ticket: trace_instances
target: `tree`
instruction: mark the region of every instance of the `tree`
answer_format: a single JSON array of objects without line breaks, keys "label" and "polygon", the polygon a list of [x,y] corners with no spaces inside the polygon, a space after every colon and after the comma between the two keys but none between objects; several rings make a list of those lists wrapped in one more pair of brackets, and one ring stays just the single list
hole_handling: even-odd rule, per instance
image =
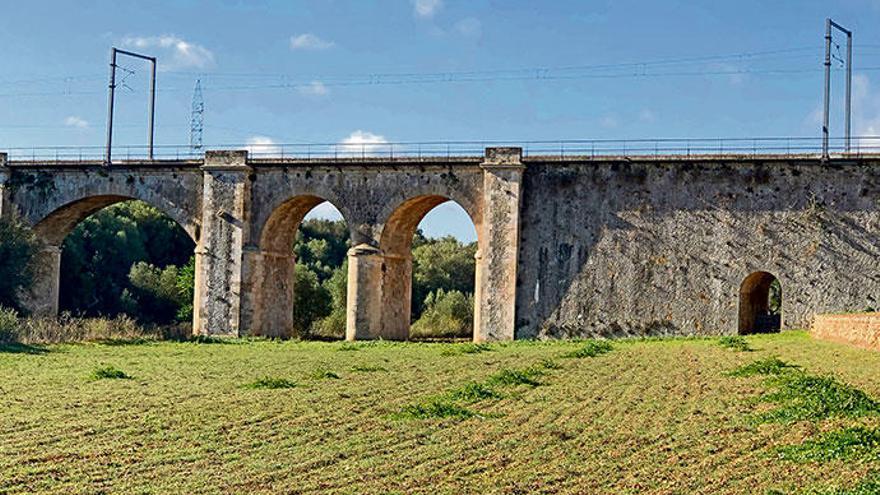
[{"label": "tree", "polygon": [[439,289],[446,291],[458,291],[464,294],[472,294],[474,290],[476,243],[464,244],[451,236],[438,239],[427,239],[413,250],[413,302],[412,309],[414,320],[421,315],[425,300],[428,294]]},{"label": "tree", "polygon": [[297,263],[302,266],[306,266],[317,275],[321,283],[330,278],[337,267],[341,266],[347,257],[347,252],[350,245],[348,227],[343,220],[312,219],[303,221],[297,234],[294,250]]},{"label": "tree", "polygon": [[331,313],[331,297],[327,290],[319,283],[317,274],[305,266],[298,266],[295,271],[294,292],[294,307],[293,311],[294,331],[301,337],[309,337],[312,324],[317,320],[327,316]]},{"label": "tree", "polygon": [[334,270],[331,277],[323,283],[323,287],[330,296],[331,300],[331,311],[327,316],[319,320],[315,321],[312,325],[311,335],[323,338],[344,338],[346,330],[347,279],[348,265],[347,260]]},{"label": "tree", "polygon": [[135,318],[152,322],[166,319],[167,314],[151,315],[148,309],[137,309],[137,290],[129,277],[132,267],[141,261],[160,269],[185,264],[192,254],[193,242],[182,228],[158,210],[142,202],[128,201],[107,207],[80,223],[64,241],[62,256],[61,289],[61,309],[81,314],[114,316],[124,312]]},{"label": "tree", "polygon": [[446,292],[442,288],[428,295],[424,302],[424,310],[420,318],[412,325],[411,334],[415,337],[432,337],[437,338],[468,337],[473,334],[473,317],[474,299],[472,294],[465,294],[456,290]]},{"label": "tree", "polygon": [[34,271],[33,260],[39,245],[34,233],[22,222],[17,218],[0,218],[0,271],[0,305],[8,308],[21,309],[19,298],[20,293],[32,284]]}]

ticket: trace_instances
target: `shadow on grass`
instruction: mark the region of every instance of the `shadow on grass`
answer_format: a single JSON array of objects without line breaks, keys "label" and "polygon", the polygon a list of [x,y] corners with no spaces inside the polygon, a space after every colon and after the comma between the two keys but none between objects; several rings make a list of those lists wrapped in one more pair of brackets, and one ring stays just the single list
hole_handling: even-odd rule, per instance
[{"label": "shadow on grass", "polygon": [[48,348],[42,346],[17,343],[8,343],[6,344],[0,344],[0,354],[20,354],[41,355],[51,352]]}]

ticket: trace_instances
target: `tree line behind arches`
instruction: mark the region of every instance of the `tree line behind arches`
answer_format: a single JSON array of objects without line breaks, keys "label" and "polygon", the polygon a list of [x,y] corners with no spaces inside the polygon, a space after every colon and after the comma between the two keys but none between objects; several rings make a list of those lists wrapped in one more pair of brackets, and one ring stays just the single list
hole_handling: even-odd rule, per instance
[{"label": "tree line behind arches", "polygon": [[[181,227],[154,207],[139,201],[127,201],[107,207],[81,222],[63,243],[60,295],[60,310],[78,316],[113,318],[124,314],[143,325],[185,327],[191,324],[194,284],[194,243]],[[296,257],[294,315],[294,335],[301,338],[338,339],[345,335],[347,279],[347,252],[350,246],[349,229],[343,220],[309,219],[301,223],[292,251]],[[412,337],[428,338],[471,337],[473,332],[473,301],[476,243],[463,243],[453,237],[428,238],[419,229],[413,239],[413,272]],[[31,282],[31,263],[27,262],[38,246],[29,229],[16,220],[8,220],[0,228],[0,250],[7,253],[5,266],[19,268],[0,281],[0,305],[22,311],[17,295]]]}]

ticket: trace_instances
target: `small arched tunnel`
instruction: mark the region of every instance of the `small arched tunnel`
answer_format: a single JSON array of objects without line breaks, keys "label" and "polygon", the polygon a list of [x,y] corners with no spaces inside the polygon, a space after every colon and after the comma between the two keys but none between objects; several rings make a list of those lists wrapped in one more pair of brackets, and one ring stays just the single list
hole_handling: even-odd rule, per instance
[{"label": "small arched tunnel", "polygon": [[[477,234],[477,247],[481,246],[479,235],[480,230],[473,213],[468,211],[459,203],[447,197],[438,195],[423,195],[409,199],[397,207],[384,224],[380,241],[380,248],[384,256],[382,288],[382,309],[383,333],[386,338],[400,340],[412,338],[413,296],[413,242],[416,231],[423,219],[433,210],[444,203],[453,202],[465,213]],[[473,291],[473,317],[471,326],[475,337],[478,330],[480,309],[480,263],[476,261]]]},{"label": "small arched tunnel", "polygon": [[[267,220],[261,231],[259,241],[259,258],[254,264],[252,295],[253,314],[252,331],[256,335],[285,338],[295,336],[328,339],[343,338],[345,321],[345,266],[323,266],[327,270],[333,269],[333,273],[317,273],[313,270],[299,270],[296,265],[310,260],[298,260],[295,251],[298,233],[310,214],[324,204],[340,218],[347,229],[348,222],[337,206],[331,201],[317,195],[305,194],[290,198],[275,209]],[[348,245],[340,253],[344,260]],[[348,244],[349,232],[342,241]],[[340,275],[336,274],[337,269],[342,269]]]},{"label": "small arched tunnel", "polygon": [[751,274],[744,279],[740,287],[739,308],[739,320],[738,333],[742,335],[748,334],[780,332],[782,324],[782,293],[780,281],[769,272],[759,271]]}]

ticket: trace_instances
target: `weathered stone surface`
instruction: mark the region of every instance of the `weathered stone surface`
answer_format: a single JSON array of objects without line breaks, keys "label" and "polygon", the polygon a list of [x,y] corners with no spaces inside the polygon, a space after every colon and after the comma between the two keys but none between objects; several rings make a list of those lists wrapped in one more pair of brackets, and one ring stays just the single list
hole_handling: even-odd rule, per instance
[{"label": "weathered stone surface", "polygon": [[[519,149],[488,149],[485,157],[417,160],[372,158],[305,161],[249,160],[244,152],[209,152],[205,161],[47,166],[0,164],[0,215],[18,209],[48,246],[57,246],[76,224],[102,207],[127,199],[141,199],[159,208],[182,225],[197,243],[197,280],[195,332],[209,334],[286,336],[291,334],[295,263],[291,248],[297,228],[307,212],[325,200],[335,204],[349,225],[353,247],[349,254],[348,339],[406,338],[411,304],[411,241],[415,228],[428,211],[444,201],[455,200],[469,213],[478,233],[475,340],[545,337],[737,333],[740,327],[740,292],[748,275],[763,271],[781,281],[783,327],[806,327],[816,313],[862,310],[879,305],[880,277],[874,266],[880,257],[880,168],[874,159],[749,159],[732,157],[629,160],[522,158]],[[51,312],[52,284],[47,283],[40,306]],[[57,268],[46,259],[47,280],[57,280]]]},{"label": "weathered stone surface", "polygon": [[779,279],[782,289],[782,312],[784,328],[807,328],[814,314],[876,307],[880,292],[880,274],[875,267],[880,256],[880,167],[872,160],[835,160],[829,163],[807,158],[787,160],[595,160],[576,163],[528,160],[524,179],[517,305],[517,338],[603,335],[607,336],[736,333],[738,328],[739,291],[746,276],[764,270]]},{"label": "weathered stone surface", "polygon": [[204,174],[202,204],[202,232],[196,250],[196,264],[194,318],[194,332],[198,334],[236,336],[247,333],[248,325],[242,325],[242,300],[243,288],[252,289],[248,284],[243,282],[245,275],[245,246],[249,240],[252,170],[248,165],[246,151],[207,152],[202,170]]},{"label": "weathered stone surface", "polygon": [[880,313],[860,313],[856,314],[824,314],[816,315],[811,326],[811,333],[815,338],[852,345],[870,350],[880,350]]}]

